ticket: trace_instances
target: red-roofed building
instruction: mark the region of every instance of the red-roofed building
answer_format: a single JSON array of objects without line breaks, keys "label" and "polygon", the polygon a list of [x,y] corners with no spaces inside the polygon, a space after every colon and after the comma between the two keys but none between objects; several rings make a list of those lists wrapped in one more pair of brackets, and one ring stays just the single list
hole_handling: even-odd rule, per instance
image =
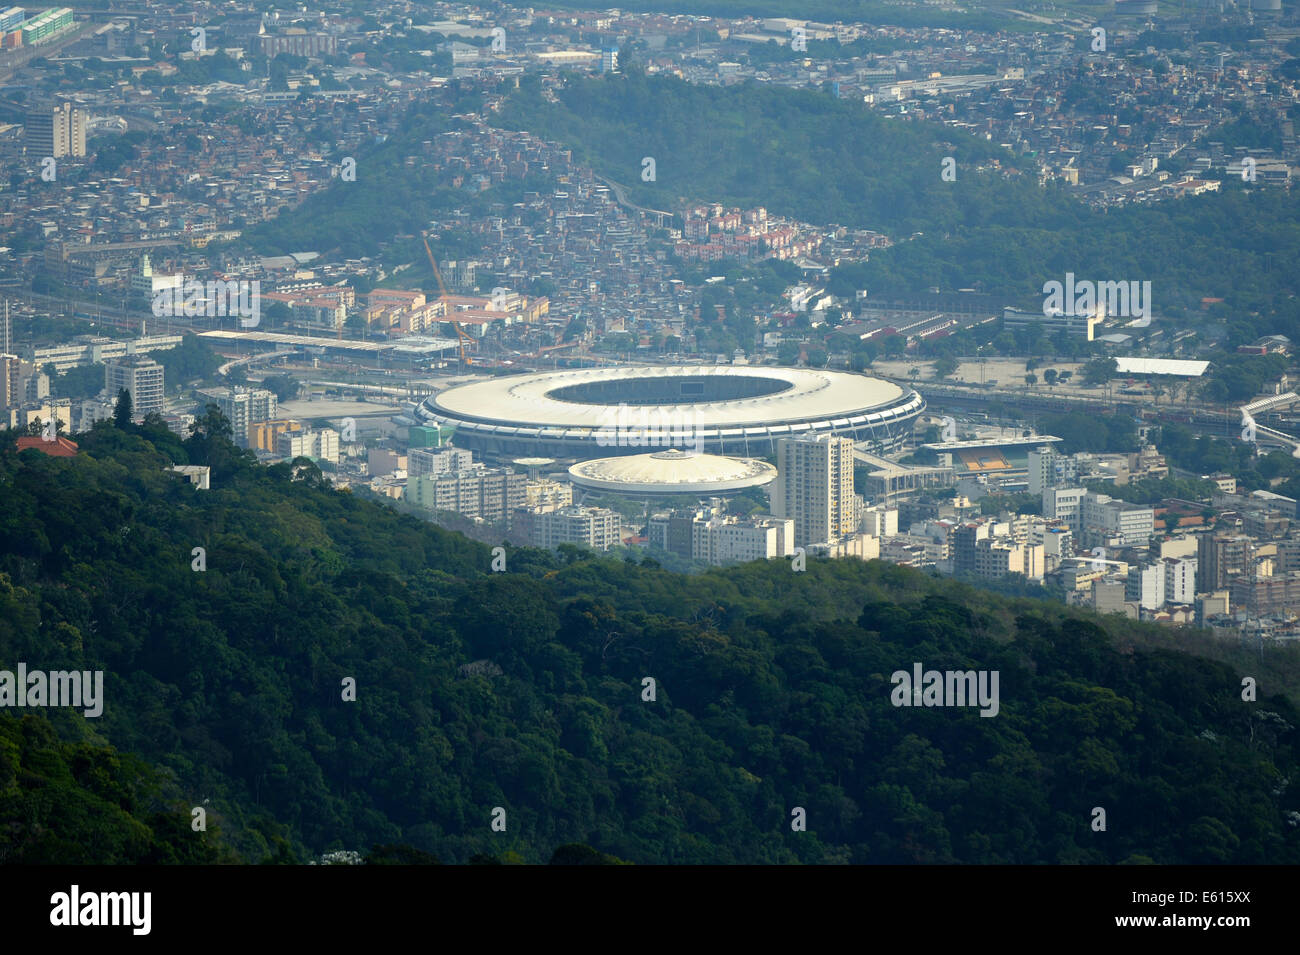
[{"label": "red-roofed building", "polygon": [[58,436],[56,440],[51,441],[39,436],[24,436],[17,439],[17,450],[22,451],[30,448],[34,448],[50,456],[59,457],[72,457],[78,454],[78,445],[64,436]]}]

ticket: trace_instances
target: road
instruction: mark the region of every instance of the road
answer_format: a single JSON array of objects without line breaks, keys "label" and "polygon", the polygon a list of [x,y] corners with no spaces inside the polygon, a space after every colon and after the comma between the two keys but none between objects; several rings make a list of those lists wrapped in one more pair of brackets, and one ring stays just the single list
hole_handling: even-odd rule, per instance
[{"label": "road", "polygon": [[[1222,439],[1238,439],[1241,425],[1239,408],[1225,411],[1199,403],[1154,405],[1139,397],[1133,400],[1075,395],[1045,395],[1028,390],[977,389],[877,375],[903,387],[914,387],[925,397],[931,410],[943,409],[957,411],[974,407],[983,407],[995,401],[1006,407],[1020,409],[1031,415],[1067,413],[1073,411],[1105,413],[1124,409],[1152,424],[1167,423],[1179,424],[1195,432]],[[1263,448],[1280,448],[1300,458],[1300,439],[1256,422],[1256,444]]]},{"label": "road", "polygon": [[676,214],[669,211],[654,209],[637,205],[626,198],[624,187],[613,181],[604,177],[593,174],[594,178],[610,187],[614,194],[617,202],[625,207],[645,213],[672,218]]}]

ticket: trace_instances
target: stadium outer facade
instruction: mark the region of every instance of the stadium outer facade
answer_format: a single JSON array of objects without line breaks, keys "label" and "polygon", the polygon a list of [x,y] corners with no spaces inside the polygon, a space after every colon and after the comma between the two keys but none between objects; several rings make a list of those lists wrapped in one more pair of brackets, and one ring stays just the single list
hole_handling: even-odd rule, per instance
[{"label": "stadium outer facade", "polygon": [[[780,367],[675,365],[671,366],[627,366],[547,372],[492,379],[451,388],[417,404],[412,414],[417,423],[455,428],[455,444],[493,458],[536,456],[581,460],[679,447],[711,454],[759,456],[775,453],[777,441],[786,437],[830,434],[851,438],[878,451],[892,450],[904,441],[927,406],[918,392],[866,375],[836,371]],[[648,420],[652,428],[637,432]]]}]

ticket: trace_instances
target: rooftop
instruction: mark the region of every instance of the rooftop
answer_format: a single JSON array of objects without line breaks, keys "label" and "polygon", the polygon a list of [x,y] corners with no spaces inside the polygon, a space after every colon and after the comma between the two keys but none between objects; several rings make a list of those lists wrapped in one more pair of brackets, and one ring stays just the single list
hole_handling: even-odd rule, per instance
[{"label": "rooftop", "polygon": [[756,459],[727,457],[673,449],[651,453],[596,459],[574,465],[569,470],[570,479],[578,486],[590,489],[661,494],[714,493],[766,485],[775,479],[777,472],[771,465]]},{"label": "rooftop", "polygon": [[[767,425],[777,422],[829,418],[846,420],[849,416],[898,402],[907,396],[904,389],[892,383],[858,374],[810,369],[689,365],[587,369],[495,379],[449,389],[435,398],[437,410],[470,419],[492,419],[557,428],[619,428],[619,421],[611,416],[625,403],[636,405],[626,409],[629,427],[635,427],[642,411],[648,414],[694,417],[696,427]],[[757,394],[706,401],[703,391],[710,383],[735,395],[747,390]],[[662,404],[639,403],[636,382],[665,396]]]}]

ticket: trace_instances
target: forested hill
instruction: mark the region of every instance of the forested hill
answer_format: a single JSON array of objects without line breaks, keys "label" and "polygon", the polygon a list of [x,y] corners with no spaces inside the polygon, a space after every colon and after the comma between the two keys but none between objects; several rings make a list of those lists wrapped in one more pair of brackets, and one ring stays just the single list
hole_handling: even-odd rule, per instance
[{"label": "forested hill", "polygon": [[[1017,602],[879,562],[811,561],[801,574],[783,560],[683,576],[617,559],[510,549],[505,573],[492,573],[488,548],[326,486],[311,465],[258,467],[232,447],[211,415],[184,445],[159,423],[123,431],[102,421],[70,460],[14,450],[10,432],[0,446],[0,668],[104,670],[104,715],[91,719],[72,709],[0,710],[0,860],[23,861],[293,861],[340,849],[462,862],[481,857],[545,863],[559,846],[579,842],[631,863],[766,862],[1300,862],[1299,714],[1274,677],[1295,655],[1260,664],[1258,701],[1242,701],[1241,674],[1227,664],[1157,646],[1168,634],[1035,601]],[[999,671],[997,716],[962,707],[894,707],[890,674],[924,668]],[[166,469],[171,462],[212,464],[213,489],[200,492]],[[207,807],[208,832],[190,830],[190,807]],[[795,807],[806,812],[807,831],[791,830]],[[1106,831],[1092,831],[1095,807],[1106,810]],[[492,831],[494,808],[505,809],[506,831]],[[195,570],[194,547],[205,547],[206,570]]]},{"label": "forested hill", "polygon": [[[778,87],[751,82],[723,87],[692,84],[672,76],[650,76],[635,69],[606,77],[569,77],[550,102],[535,77],[523,77],[494,121],[573,147],[575,157],[627,188],[638,204],[679,212],[684,201],[735,203],[818,224],[837,223],[882,231],[901,238],[924,228],[959,229],[982,225],[1072,227],[1082,222],[1082,208],[1046,198],[1029,176],[1006,179],[992,172],[977,173],[976,166],[1013,165],[1013,154],[999,146],[936,123],[912,123],[889,118],[823,92]],[[944,181],[941,174],[946,156],[956,160],[957,182]],[[643,159],[655,159],[655,180],[643,181]]]},{"label": "forested hill", "polygon": [[[723,87],[690,84],[669,76],[647,76],[634,67],[624,75],[570,77],[552,102],[525,76],[494,121],[563,143],[599,173],[623,185],[640,205],[679,213],[685,201],[766,207],[772,213],[819,225],[834,224],[888,233],[897,243],[873,255],[870,262],[833,269],[831,291],[848,298],[864,287],[875,297],[912,297],[927,288],[975,288],[1032,307],[1041,304],[1043,283],[1070,273],[1124,280],[1151,280],[1157,314],[1174,320],[1201,309],[1203,298],[1221,298],[1234,323],[1248,324],[1258,334],[1300,335],[1300,302],[1285,263],[1300,257],[1299,195],[1281,190],[1244,190],[1240,183],[1225,182],[1221,193],[1106,211],[1086,208],[1056,182],[1040,189],[1029,165],[1010,176],[1021,161],[999,146],[938,123],[892,119],[829,93],[746,83]],[[956,181],[944,181],[940,172],[945,155],[956,161]],[[643,158],[655,158],[655,181],[641,181]]]}]

